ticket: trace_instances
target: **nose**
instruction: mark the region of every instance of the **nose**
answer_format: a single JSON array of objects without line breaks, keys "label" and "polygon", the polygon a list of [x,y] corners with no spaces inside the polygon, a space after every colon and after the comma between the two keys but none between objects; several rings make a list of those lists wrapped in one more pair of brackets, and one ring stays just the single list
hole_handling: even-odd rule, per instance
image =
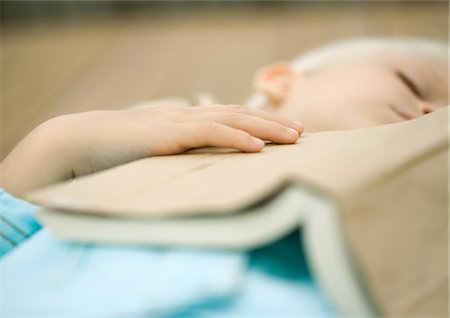
[{"label": "nose", "polygon": [[419,107],[422,114],[427,114],[432,112],[436,110],[441,106],[439,105],[427,102],[423,102],[421,103],[420,103]]}]

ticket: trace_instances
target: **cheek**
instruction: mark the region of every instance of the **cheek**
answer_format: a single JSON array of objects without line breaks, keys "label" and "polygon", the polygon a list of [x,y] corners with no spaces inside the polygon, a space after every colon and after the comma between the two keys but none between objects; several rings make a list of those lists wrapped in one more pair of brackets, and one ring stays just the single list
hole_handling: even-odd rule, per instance
[{"label": "cheek", "polygon": [[345,129],[344,122],[353,116],[354,112],[351,107],[350,103],[346,103],[342,95],[338,96],[329,90],[324,95],[324,92],[318,92],[315,90],[308,90],[301,93],[297,92],[291,95],[279,109],[279,113],[292,119],[299,120],[304,126],[306,132],[310,132],[326,130]]},{"label": "cheek", "polygon": [[300,121],[304,124],[306,132],[310,132],[328,130],[340,130],[369,127],[395,122],[399,120],[392,111],[389,106],[399,103],[405,103],[405,97],[398,93],[393,87],[393,83],[387,83],[384,81],[370,81],[345,83],[334,81],[321,85],[303,85],[300,91],[300,86],[296,87],[289,97],[279,110],[280,113],[289,117]]},{"label": "cheek", "polygon": [[[324,103],[305,105],[299,113],[299,118],[305,126],[305,131],[342,130],[371,127],[401,121],[390,108],[386,103],[373,103],[366,100],[348,99],[347,101],[343,100],[338,102],[331,100],[327,101],[323,100]],[[326,101],[328,105],[324,106]]]}]

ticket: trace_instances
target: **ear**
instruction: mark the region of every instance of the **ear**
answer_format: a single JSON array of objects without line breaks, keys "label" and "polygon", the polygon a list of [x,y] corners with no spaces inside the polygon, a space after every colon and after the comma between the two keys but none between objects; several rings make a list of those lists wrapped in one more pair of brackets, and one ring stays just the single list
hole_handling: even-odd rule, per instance
[{"label": "ear", "polygon": [[292,83],[294,73],[291,65],[284,63],[278,63],[266,66],[257,73],[254,84],[256,90],[263,94],[271,103],[273,106],[277,107],[281,105],[287,97],[289,93]]}]

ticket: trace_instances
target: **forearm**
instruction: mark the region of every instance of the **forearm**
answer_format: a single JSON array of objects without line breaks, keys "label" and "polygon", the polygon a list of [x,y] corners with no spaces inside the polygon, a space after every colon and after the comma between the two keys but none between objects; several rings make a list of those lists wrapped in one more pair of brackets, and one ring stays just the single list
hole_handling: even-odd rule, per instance
[{"label": "forearm", "polygon": [[189,149],[206,146],[229,147],[246,152],[258,152],[264,147],[263,139],[279,143],[295,143],[303,129],[301,124],[257,110],[250,110],[234,105],[214,105],[194,108],[170,106],[148,109],[112,111],[95,111],[65,115],[49,120],[32,131],[11,153],[0,165],[0,187],[17,196],[46,185],[95,172],[149,156],[179,154]]},{"label": "forearm", "polygon": [[20,196],[29,191],[45,185],[53,183],[71,178],[71,166],[69,162],[67,151],[67,135],[62,131],[58,118],[49,121],[37,127],[20,142],[15,148],[3,161],[0,165],[0,186],[13,195]]}]

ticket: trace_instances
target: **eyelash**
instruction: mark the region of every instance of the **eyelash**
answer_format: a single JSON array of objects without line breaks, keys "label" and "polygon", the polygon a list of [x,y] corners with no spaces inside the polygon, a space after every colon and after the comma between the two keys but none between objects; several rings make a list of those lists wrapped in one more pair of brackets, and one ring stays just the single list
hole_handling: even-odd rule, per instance
[{"label": "eyelash", "polygon": [[396,71],[395,74],[400,81],[407,87],[408,87],[411,92],[417,97],[421,99],[423,99],[423,97],[419,90],[412,80],[409,78],[403,73],[399,71]]}]

